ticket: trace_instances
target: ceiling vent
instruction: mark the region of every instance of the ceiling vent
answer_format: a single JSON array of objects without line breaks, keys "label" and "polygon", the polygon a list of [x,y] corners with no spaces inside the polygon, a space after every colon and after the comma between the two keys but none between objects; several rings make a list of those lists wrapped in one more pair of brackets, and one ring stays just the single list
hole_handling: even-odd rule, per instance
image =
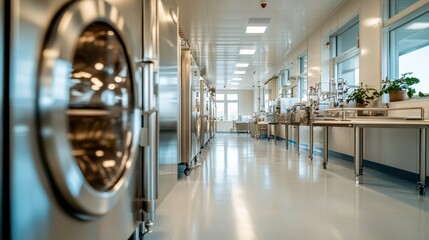
[{"label": "ceiling vent", "polygon": [[249,18],[248,25],[251,26],[260,26],[258,25],[268,26],[269,22],[270,24],[271,18]]}]

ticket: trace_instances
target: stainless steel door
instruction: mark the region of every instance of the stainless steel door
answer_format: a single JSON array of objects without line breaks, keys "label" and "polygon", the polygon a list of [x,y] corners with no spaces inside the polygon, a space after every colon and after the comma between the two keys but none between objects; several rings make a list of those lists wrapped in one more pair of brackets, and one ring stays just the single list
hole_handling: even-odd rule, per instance
[{"label": "stainless steel door", "polygon": [[207,88],[206,100],[207,104],[206,112],[207,118],[205,119],[207,119],[206,123],[207,129],[207,135],[205,139],[206,143],[209,141],[211,133],[211,126],[210,122],[211,118],[211,104],[210,89],[208,86]]},{"label": "stainless steel door", "polygon": [[181,133],[181,163],[190,163],[198,158],[200,147],[199,134],[200,130],[199,117],[199,88],[200,72],[192,56],[189,48],[182,48],[181,67]]},{"label": "stainless steel door", "polygon": [[181,127],[180,131],[181,139],[181,163],[190,163],[195,159],[196,161],[200,149],[199,132],[199,125],[198,121],[199,113],[199,99],[198,95],[199,91],[199,86],[200,72],[192,56],[189,48],[182,48],[181,65]]},{"label": "stainless steel door", "polygon": [[11,84],[11,130],[11,220],[11,239],[128,239],[136,225],[133,209],[133,168],[136,161],[141,114],[138,104],[137,83],[139,79],[134,62],[141,57],[135,47],[139,40],[132,35],[129,26],[136,32],[133,18],[141,13],[135,8],[138,3],[134,1],[122,1],[116,7],[104,1],[83,0],[79,1],[46,0],[38,1],[13,1],[12,13]]},{"label": "stainless steel door", "polygon": [[214,133],[214,128],[213,121],[214,115],[213,113],[215,101],[214,100],[214,89],[210,89],[209,95],[210,97],[210,107],[209,112],[210,112],[209,116],[209,120],[210,130],[209,138],[212,138]]},{"label": "stainless steel door", "polygon": [[206,121],[205,117],[206,111],[206,101],[205,103],[206,95],[205,97],[206,88],[205,83],[203,79],[201,79],[200,82],[200,122],[201,126],[200,139],[200,146],[202,149],[205,145],[205,137],[207,129],[206,126]]},{"label": "stainless steel door", "polygon": [[210,124],[209,124],[210,106],[210,102],[209,87],[208,87],[206,82],[204,80],[203,82],[203,129],[204,127],[203,136],[203,145],[204,147],[207,143],[209,139]]},{"label": "stainless steel door", "polygon": [[213,138],[216,132],[216,115],[217,111],[216,102],[216,94],[215,90],[213,90],[212,101],[213,101],[212,114],[212,136]]},{"label": "stainless steel door", "polygon": [[215,110],[216,106],[215,97],[215,90],[216,89],[212,88],[210,90],[210,125],[210,138],[214,137],[215,131]]},{"label": "stainless steel door", "polygon": [[[110,211],[116,203],[129,179],[131,170],[134,165],[137,143],[136,139],[140,115],[136,109],[136,92],[134,69],[122,37],[109,21],[102,22],[96,21],[96,16],[86,23],[81,24],[81,30],[67,23],[79,25],[79,7],[94,8],[94,4],[76,5],[76,8],[70,7],[68,12],[73,13],[74,18],[61,19],[58,24],[64,29],[54,27],[43,52],[58,52],[59,55],[45,55],[41,62],[39,105],[42,143],[48,166],[58,188],[68,203],[82,214],[103,215]],[[67,33],[67,37],[73,41],[75,52],[67,53],[70,45],[64,43],[63,33]],[[79,188],[79,195],[75,192]]]},{"label": "stainless steel door", "polygon": [[[150,227],[154,219],[156,201],[159,195],[159,158],[158,154],[159,136],[159,119],[158,102],[159,97],[157,85],[158,75],[158,57],[159,59],[158,38],[159,31],[158,24],[158,4],[157,0],[142,0],[141,12],[143,12],[142,19],[141,35],[142,57],[139,64],[142,70],[142,82],[140,87],[143,93],[140,102],[143,109],[141,130],[140,153],[139,160],[136,167],[137,171],[136,198],[138,209],[138,217],[139,221],[144,221],[146,227]],[[134,236],[136,237],[140,236],[138,232]]]},{"label": "stainless steel door", "polygon": [[178,31],[177,6],[174,1],[158,0],[159,42],[159,79],[158,83],[159,95],[159,124],[160,129],[159,144],[159,198],[156,204],[160,204],[177,182],[177,165],[180,160],[180,138],[178,128],[180,125],[179,113],[180,105],[180,81],[179,70],[180,48],[178,44]]},{"label": "stainless steel door", "polygon": [[189,48],[183,48],[181,51],[181,108],[180,116],[181,126],[180,130],[181,140],[181,162],[189,164],[194,156],[192,156],[192,124],[192,89],[191,55]]},{"label": "stainless steel door", "polygon": [[0,239],[7,239],[3,230],[3,207],[5,206],[3,202],[3,184],[9,181],[4,181],[5,174],[3,171],[3,158],[4,154],[3,147],[4,127],[3,123],[4,109],[3,105],[4,103],[4,86],[3,88],[4,80],[4,60],[3,62],[4,54],[4,25],[3,27],[4,21],[4,8],[4,1],[0,1],[0,20],[1,18],[0,25]]},{"label": "stainless steel door", "polygon": [[197,159],[200,151],[200,138],[199,140],[200,133],[200,129],[199,110],[200,106],[199,97],[199,83],[201,74],[199,68],[194,60],[191,55],[191,115],[192,113],[191,120],[191,142],[192,146],[191,155],[192,157]]}]

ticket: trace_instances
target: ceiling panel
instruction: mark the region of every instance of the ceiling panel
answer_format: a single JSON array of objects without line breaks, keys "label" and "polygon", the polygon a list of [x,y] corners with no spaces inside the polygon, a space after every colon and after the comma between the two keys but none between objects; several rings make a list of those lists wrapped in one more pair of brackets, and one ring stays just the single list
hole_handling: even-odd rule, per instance
[{"label": "ceiling panel", "polygon": [[[321,22],[328,17],[339,4],[347,0],[267,0],[268,5],[264,10],[260,6],[260,0],[177,0],[180,11],[179,22],[185,36],[190,43],[193,55],[203,72],[205,78],[218,88],[229,87],[228,83],[235,77],[234,70],[236,70],[235,63],[240,62],[250,63],[249,67],[239,69],[247,71],[245,75],[239,75],[243,79],[238,86],[239,89],[251,89],[260,82],[265,81],[264,77],[272,71],[286,52],[298,44],[310,33],[319,27]],[[257,22],[261,18],[268,18],[268,28],[264,34],[246,34],[245,31],[249,21]],[[256,50],[255,55],[239,55],[240,48],[251,48]]]}]

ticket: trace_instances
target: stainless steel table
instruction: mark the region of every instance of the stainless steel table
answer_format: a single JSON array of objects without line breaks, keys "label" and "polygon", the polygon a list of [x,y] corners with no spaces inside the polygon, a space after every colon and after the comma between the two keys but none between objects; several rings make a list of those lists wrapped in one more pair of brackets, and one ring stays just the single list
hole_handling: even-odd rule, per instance
[{"label": "stainless steel table", "polygon": [[[418,167],[419,179],[417,183],[418,190],[420,195],[424,195],[426,188],[425,184],[426,176],[426,154],[427,156],[426,143],[427,130],[429,127],[429,120],[413,120],[391,119],[350,119],[346,120],[315,120],[310,126],[310,132],[313,132],[313,126],[320,126],[324,128],[323,133],[323,168],[326,169],[328,161],[328,127],[350,127],[354,129],[354,162],[355,180],[358,185],[361,181],[361,177],[363,173],[363,128],[414,128],[419,130],[419,134],[418,159],[419,162]],[[312,153],[312,143],[310,149]]]}]

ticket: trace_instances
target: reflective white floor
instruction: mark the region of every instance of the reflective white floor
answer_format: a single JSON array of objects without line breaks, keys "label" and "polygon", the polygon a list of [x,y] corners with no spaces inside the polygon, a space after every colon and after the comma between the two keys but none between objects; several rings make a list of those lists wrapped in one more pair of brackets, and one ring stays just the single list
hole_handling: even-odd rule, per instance
[{"label": "reflective white floor", "polygon": [[299,157],[291,144],[287,151],[282,140],[274,146],[274,141],[256,140],[244,134],[217,134],[202,151],[201,158],[202,166],[192,172],[190,176],[181,179],[157,210],[156,221],[153,233],[145,235],[145,240],[244,240],[261,239],[265,240],[304,239],[361,239],[416,239],[429,240],[429,196],[423,197],[416,194],[415,183],[401,180],[369,169],[364,169],[363,185],[355,186],[352,163],[330,157],[327,171],[321,168],[321,153],[315,153],[314,161],[310,161],[306,149],[302,149]]}]

